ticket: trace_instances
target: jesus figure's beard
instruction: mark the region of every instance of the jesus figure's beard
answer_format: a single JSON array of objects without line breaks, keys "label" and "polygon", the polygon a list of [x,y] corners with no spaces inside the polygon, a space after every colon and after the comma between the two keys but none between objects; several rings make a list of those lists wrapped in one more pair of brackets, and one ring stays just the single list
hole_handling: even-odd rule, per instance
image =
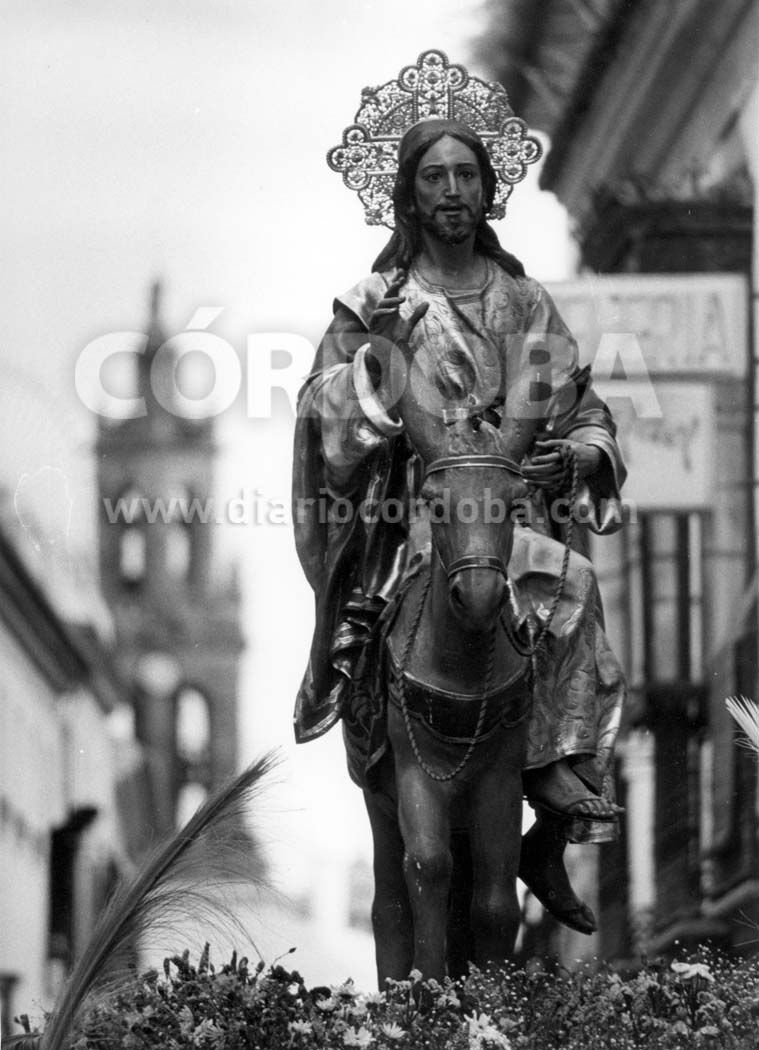
[{"label": "jesus figure's beard", "polygon": [[461,205],[461,214],[452,221],[451,217],[447,215],[443,207],[436,207],[432,214],[421,214],[421,226],[433,237],[444,244],[454,246],[465,242],[476,229],[478,222],[470,208],[465,205]]}]

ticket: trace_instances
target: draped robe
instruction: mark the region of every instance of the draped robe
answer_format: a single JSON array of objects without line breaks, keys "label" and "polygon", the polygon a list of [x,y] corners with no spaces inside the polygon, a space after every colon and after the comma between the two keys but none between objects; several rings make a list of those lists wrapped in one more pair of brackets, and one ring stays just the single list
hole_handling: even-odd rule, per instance
[{"label": "draped robe", "polygon": [[[378,636],[377,621],[403,590],[404,580],[418,568],[426,524],[412,521],[409,513],[385,518],[365,512],[378,506],[409,507],[421,481],[418,461],[404,436],[403,424],[392,419],[375,396],[364,359],[370,318],[390,282],[390,273],[374,273],[334,301],[334,315],[300,395],[294,445],[293,514],[297,551],[316,599],[316,620],[309,662],[295,703],[295,738],[301,743],[323,734],[341,718],[354,723],[359,671]],[[577,346],[544,288],[528,277],[512,276],[488,258],[486,279],[479,289],[452,292],[426,281],[413,265],[402,290],[401,314],[407,317],[422,300],[430,306],[411,334],[410,345],[432,402],[475,404],[485,417],[499,423],[508,383],[523,365],[532,345],[548,349],[551,367],[540,377],[551,385],[543,436],[567,438],[595,446],[601,453],[599,469],[581,485],[578,501],[583,526],[574,529],[574,548],[587,551],[587,527],[601,534],[620,526],[619,491],[625,475],[611,414],[593,390],[588,369],[579,368]],[[600,780],[609,780],[610,762],[624,694],[624,680],[603,633],[601,604],[590,565],[578,553],[572,564],[582,566],[574,575],[538,663],[528,734],[527,767],[537,767],[569,754],[594,757]],[[566,528],[549,515],[543,493],[533,497],[530,527],[517,539],[509,571],[523,600],[538,616],[559,571],[561,549],[549,551],[537,535],[561,537]],[[353,777],[364,786],[372,781],[348,757]]]}]

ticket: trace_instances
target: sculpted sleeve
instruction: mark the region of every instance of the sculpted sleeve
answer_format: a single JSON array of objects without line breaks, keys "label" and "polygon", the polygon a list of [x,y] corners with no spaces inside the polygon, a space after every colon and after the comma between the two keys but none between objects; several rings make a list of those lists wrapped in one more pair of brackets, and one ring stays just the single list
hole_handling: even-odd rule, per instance
[{"label": "sculpted sleeve", "polygon": [[401,432],[404,425],[391,419],[375,395],[364,360],[368,345],[365,328],[344,307],[339,306],[318,353],[325,357],[325,343],[330,343],[328,355],[344,357],[311,375],[299,397],[299,416],[310,418],[319,434],[327,488],[334,494],[347,494],[355,487],[354,480],[357,466],[387,439]]},{"label": "sculpted sleeve", "polygon": [[388,416],[374,393],[364,361],[367,338],[367,320],[386,287],[381,275],[372,275],[344,297],[335,301],[333,319],[317,351],[312,372],[300,392],[294,442],[292,499],[296,546],[306,576],[316,591],[323,585],[328,566],[327,551],[339,549],[344,538],[354,534],[352,527],[333,528],[333,501],[338,498],[350,499],[366,480],[363,468],[404,428]]},{"label": "sculpted sleeve", "polygon": [[[375,523],[360,512],[370,492],[378,500],[403,497],[406,474],[406,443],[392,438],[402,428],[387,417],[375,397],[363,361],[362,347],[367,343],[367,326],[362,312],[338,300],[333,321],[318,350],[312,372],[301,391],[296,422],[293,464],[293,524],[298,557],[315,596],[315,624],[308,666],[296,698],[294,721],[296,740],[303,742],[325,733],[339,719],[350,690],[351,669],[367,632],[381,605],[375,600],[388,581],[396,577],[405,539],[406,523]],[[379,277],[364,283],[381,298],[383,286]]]}]

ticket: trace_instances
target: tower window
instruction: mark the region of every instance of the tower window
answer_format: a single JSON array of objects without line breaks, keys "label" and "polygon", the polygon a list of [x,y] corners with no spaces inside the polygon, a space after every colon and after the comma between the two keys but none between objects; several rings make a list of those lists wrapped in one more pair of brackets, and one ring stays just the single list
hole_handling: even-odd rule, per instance
[{"label": "tower window", "polygon": [[211,730],[210,707],[208,700],[199,689],[185,685],[176,695],[175,725],[176,753],[179,765],[179,781],[176,799],[175,819],[178,827],[183,826],[207,796],[210,779],[210,744]]},{"label": "tower window", "polygon": [[130,525],[123,530],[119,546],[119,572],[122,583],[128,586],[137,586],[143,581],[146,575],[146,546],[145,535],[142,527],[137,525]]},{"label": "tower window", "polygon": [[197,524],[193,517],[196,502],[191,491],[183,486],[172,492],[169,501],[171,516],[166,535],[165,563],[167,571],[174,579],[190,581],[193,573],[194,563],[195,531]]},{"label": "tower window", "polygon": [[208,791],[205,785],[197,782],[188,782],[181,785],[178,794],[176,806],[176,824],[177,828],[183,827],[205,801],[208,796]]},{"label": "tower window", "polygon": [[118,564],[119,578],[123,586],[133,588],[140,586],[147,576],[147,539],[145,527],[143,495],[135,488],[130,486],[117,500],[117,504],[123,517],[118,542]]},{"label": "tower window", "polygon": [[198,690],[191,687],[184,687],[177,696],[176,717],[176,732],[177,752],[181,760],[187,763],[198,763],[207,760],[210,741],[210,713],[208,699]]}]

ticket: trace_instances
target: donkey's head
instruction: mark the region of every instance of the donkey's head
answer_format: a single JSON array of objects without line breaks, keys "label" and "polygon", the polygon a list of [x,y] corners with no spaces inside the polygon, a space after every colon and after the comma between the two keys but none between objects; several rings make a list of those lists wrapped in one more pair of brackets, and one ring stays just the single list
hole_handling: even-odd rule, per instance
[{"label": "donkey's head", "polygon": [[524,494],[525,488],[518,475],[518,465],[506,454],[500,432],[488,422],[464,419],[450,426],[442,454],[425,460],[425,479],[421,494],[429,508],[433,549],[447,577],[450,608],[465,630],[479,632],[489,625],[500,610],[506,597],[507,571],[513,540],[512,504],[517,497]]}]

